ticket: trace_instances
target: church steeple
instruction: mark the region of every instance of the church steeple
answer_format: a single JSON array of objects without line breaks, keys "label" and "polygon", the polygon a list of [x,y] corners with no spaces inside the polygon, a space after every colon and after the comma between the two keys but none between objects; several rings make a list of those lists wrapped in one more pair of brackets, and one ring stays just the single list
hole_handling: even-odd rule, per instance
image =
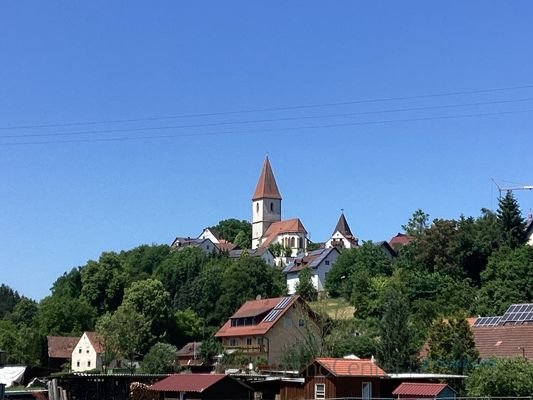
[{"label": "church steeple", "polygon": [[252,199],[252,247],[257,248],[261,243],[263,235],[272,223],[281,220],[281,196],[267,155]]},{"label": "church steeple", "polygon": [[339,219],[337,224],[333,232],[334,235],[336,232],[340,232],[343,236],[347,237],[351,237],[353,236],[349,226],[343,212],[342,212]]},{"label": "church steeple", "polygon": [[267,156],[264,163],[254,194],[252,198],[253,201],[266,198],[271,199],[282,199],[270,164],[268,156]]}]

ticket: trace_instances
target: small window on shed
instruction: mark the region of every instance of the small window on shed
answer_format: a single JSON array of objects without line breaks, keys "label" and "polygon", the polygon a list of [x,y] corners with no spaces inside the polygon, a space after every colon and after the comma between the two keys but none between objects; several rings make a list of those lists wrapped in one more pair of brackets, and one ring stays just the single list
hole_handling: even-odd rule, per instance
[{"label": "small window on shed", "polygon": [[321,399],[325,399],[325,384],[323,383],[319,383],[315,384],[315,399],[319,400]]}]

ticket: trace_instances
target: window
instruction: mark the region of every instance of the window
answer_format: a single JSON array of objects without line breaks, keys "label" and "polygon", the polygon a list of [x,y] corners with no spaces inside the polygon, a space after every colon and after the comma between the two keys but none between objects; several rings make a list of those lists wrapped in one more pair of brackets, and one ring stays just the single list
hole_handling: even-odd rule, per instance
[{"label": "window", "polygon": [[284,318],[284,328],[290,328],[292,325],[292,321],[290,317],[286,316]]},{"label": "window", "polygon": [[273,212],[274,211],[273,202],[270,202],[270,211]]},{"label": "window", "polygon": [[305,322],[304,319],[299,319],[298,325],[299,327],[303,327],[305,326]]},{"label": "window", "polygon": [[363,382],[362,385],[362,399],[364,400],[368,400],[372,398],[372,387],[371,382]]},{"label": "window", "polygon": [[80,361],[77,361],[77,367],[80,367]]},{"label": "window", "polygon": [[88,361],[87,366],[90,367],[91,367],[91,361]]},{"label": "window", "polygon": [[330,265],[330,261],[328,260],[326,260],[325,263],[325,265]]},{"label": "window", "polygon": [[319,383],[315,384],[315,399],[325,399],[325,384],[323,383]]},{"label": "window", "polygon": [[89,349],[88,350],[87,348],[86,353],[89,354]]},{"label": "window", "polygon": [[259,204],[257,201],[256,206],[256,213],[259,213]]},{"label": "window", "polygon": [[230,338],[229,343],[230,346],[237,346],[238,344],[238,339],[236,338]]},{"label": "window", "polygon": [[79,354],[83,353],[82,352],[82,350],[80,347],[79,349]]},{"label": "window", "polygon": [[252,338],[248,337],[247,339],[246,337],[246,344],[247,346],[251,346],[252,344]]},{"label": "window", "polygon": [[258,345],[262,345],[263,343],[263,339],[262,337],[258,337],[257,339],[257,343]]},{"label": "window", "polygon": [[295,246],[295,239],[293,236],[290,240],[290,245],[293,249]]}]

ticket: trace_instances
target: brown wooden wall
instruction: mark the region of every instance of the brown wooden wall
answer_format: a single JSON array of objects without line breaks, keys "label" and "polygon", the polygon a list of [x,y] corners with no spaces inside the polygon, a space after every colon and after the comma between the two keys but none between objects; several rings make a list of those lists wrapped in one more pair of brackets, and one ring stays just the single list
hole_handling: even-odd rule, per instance
[{"label": "brown wooden wall", "polygon": [[281,381],[280,388],[280,400],[304,400],[304,384],[302,383],[295,382]]}]

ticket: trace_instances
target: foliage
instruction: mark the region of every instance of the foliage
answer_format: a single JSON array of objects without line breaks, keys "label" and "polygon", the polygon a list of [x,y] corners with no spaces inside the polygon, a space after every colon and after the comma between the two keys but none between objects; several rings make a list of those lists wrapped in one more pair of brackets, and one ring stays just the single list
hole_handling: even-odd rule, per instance
[{"label": "foliage", "polygon": [[308,252],[320,249],[321,248],[321,244],[320,243],[316,243],[309,240],[308,239],[307,246],[307,250]]},{"label": "foliage", "polygon": [[473,370],[466,382],[466,389],[469,396],[489,396],[506,397],[531,396],[533,392],[533,363],[524,358],[516,358],[514,359],[496,359],[481,364]]},{"label": "foliage", "polygon": [[247,249],[251,248],[252,226],[248,221],[243,220],[239,220],[231,218],[220,221],[217,225],[209,228],[215,230],[219,234],[221,238],[232,243],[236,244],[237,238],[240,235],[238,239],[239,243],[239,247],[242,249]]},{"label": "foliage", "polygon": [[499,207],[497,211],[497,216],[502,235],[502,240],[503,244],[511,248],[515,248],[524,244],[527,240],[526,231],[526,224],[523,218],[518,204],[511,191],[507,191],[506,195],[499,200]]},{"label": "foliage", "polygon": [[11,312],[15,306],[20,300],[20,295],[15,291],[8,286],[3,283],[0,287],[0,319],[4,318],[7,314]]},{"label": "foliage", "polygon": [[476,348],[472,331],[467,321],[463,318],[453,318],[448,321],[440,320],[434,322],[431,327],[428,342],[429,351],[426,361],[426,369],[430,372],[461,375],[469,373],[471,369],[475,367],[479,358],[479,354]]},{"label": "foliage", "polygon": [[486,269],[481,275],[482,286],[479,291],[479,296],[478,311],[484,315],[500,315],[507,309],[510,304],[515,303],[529,302],[533,301],[533,247],[529,246],[523,246],[512,250],[505,247],[491,256]]},{"label": "foliage", "polygon": [[204,363],[210,364],[215,356],[220,355],[223,351],[223,347],[221,343],[217,340],[211,337],[203,341],[202,342],[198,349],[199,355],[201,359]]},{"label": "foliage", "polygon": [[80,296],[82,288],[82,280],[80,270],[82,268],[72,268],[70,272],[66,272],[55,281],[51,289],[53,295],[66,298],[77,298]]},{"label": "foliage", "polygon": [[190,340],[197,339],[203,336],[204,320],[193,310],[189,308],[188,309],[176,311],[175,315],[176,327],[177,333],[179,338],[176,342],[180,344],[184,344]]},{"label": "foliage", "polygon": [[335,321],[329,334],[326,338],[328,351],[328,355],[334,357],[342,357],[353,354],[360,358],[370,358],[377,354],[377,343],[375,330],[361,328],[357,321],[353,320],[339,320]]},{"label": "foliage", "polygon": [[424,231],[428,228],[429,222],[429,214],[427,214],[420,209],[416,209],[408,221],[406,225],[402,225],[402,229],[410,236],[418,236],[424,233]]},{"label": "foliage", "polygon": [[35,330],[25,326],[21,327],[18,327],[10,321],[6,320],[0,320],[0,349],[7,351],[7,363],[11,364],[38,365],[40,357],[40,348],[41,342]]},{"label": "foliage", "polygon": [[417,340],[417,335],[409,319],[409,311],[408,298],[402,291],[400,286],[396,283],[389,285],[384,295],[383,314],[379,326],[378,358],[382,367],[387,371],[394,372],[406,372],[414,369],[416,365],[416,360],[419,347]]},{"label": "foliage", "polygon": [[305,301],[316,301],[318,297],[318,291],[314,286],[312,280],[312,273],[311,269],[306,267],[297,275],[299,279],[295,287],[295,292],[301,296]]},{"label": "foliage", "polygon": [[50,335],[81,336],[82,332],[93,328],[96,316],[95,310],[85,301],[80,299],[65,298],[51,295],[41,301],[38,314],[36,320],[39,332],[43,336]]},{"label": "foliage", "polygon": [[179,366],[177,362],[177,348],[174,346],[167,343],[158,342],[151,347],[149,351],[144,357],[141,364],[141,370],[146,373],[153,374],[168,374],[176,372],[179,370]]}]

